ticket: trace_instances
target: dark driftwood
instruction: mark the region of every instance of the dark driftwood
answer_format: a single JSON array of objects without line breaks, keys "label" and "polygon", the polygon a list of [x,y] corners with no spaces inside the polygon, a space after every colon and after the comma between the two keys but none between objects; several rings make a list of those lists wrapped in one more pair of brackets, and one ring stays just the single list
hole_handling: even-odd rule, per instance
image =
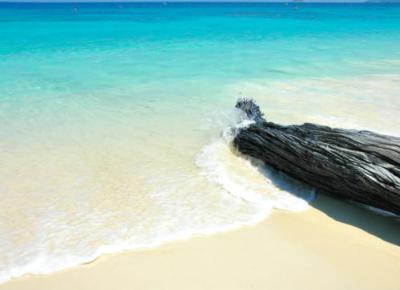
[{"label": "dark driftwood", "polygon": [[308,123],[301,125],[282,126],[265,120],[258,106],[252,100],[240,99],[235,106],[245,112],[255,123],[239,130],[233,142],[236,148],[242,153],[259,159],[291,176],[337,197],[344,198],[398,214],[400,214],[400,138],[378,134],[368,131],[362,131],[338,129]]}]

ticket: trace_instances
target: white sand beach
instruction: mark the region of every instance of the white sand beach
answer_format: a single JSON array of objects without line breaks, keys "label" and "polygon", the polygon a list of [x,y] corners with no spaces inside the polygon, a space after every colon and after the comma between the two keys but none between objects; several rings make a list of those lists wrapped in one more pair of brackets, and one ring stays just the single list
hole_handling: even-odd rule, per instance
[{"label": "white sand beach", "polygon": [[310,210],[299,213],[289,213],[275,210],[269,218],[255,226],[245,227],[239,230],[208,236],[200,236],[190,240],[169,243],[153,249],[127,252],[113,255],[103,256],[94,262],[47,275],[31,275],[15,279],[0,286],[0,290],[71,290],[152,289],[156,290],[171,289],[303,289],[389,290],[399,290],[400,264],[400,238],[399,223],[346,203],[323,196],[319,196]]}]

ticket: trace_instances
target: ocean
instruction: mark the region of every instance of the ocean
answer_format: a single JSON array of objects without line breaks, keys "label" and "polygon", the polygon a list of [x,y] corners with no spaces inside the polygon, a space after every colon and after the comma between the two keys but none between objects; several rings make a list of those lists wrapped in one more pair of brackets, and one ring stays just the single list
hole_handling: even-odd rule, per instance
[{"label": "ocean", "polygon": [[252,160],[241,157],[230,145],[233,129],[247,123],[233,107],[239,97],[253,97],[264,112],[266,119],[284,124],[311,122],[346,128],[367,129],[400,136],[400,4],[362,4],[160,3],[0,4],[0,282],[29,273],[47,273],[94,260],[102,254],[157,246],[163,242],[186,239],[198,235],[215,233],[257,223],[276,209],[291,211],[306,211],[315,194],[314,190]]}]

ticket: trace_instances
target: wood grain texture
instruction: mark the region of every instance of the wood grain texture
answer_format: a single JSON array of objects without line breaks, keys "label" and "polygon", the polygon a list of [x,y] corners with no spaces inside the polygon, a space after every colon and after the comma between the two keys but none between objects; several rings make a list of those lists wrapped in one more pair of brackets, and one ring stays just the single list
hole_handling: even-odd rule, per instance
[{"label": "wood grain texture", "polygon": [[282,126],[265,120],[259,108],[251,99],[241,99],[237,102],[236,107],[246,113],[255,123],[239,130],[233,141],[235,147],[242,153],[261,160],[267,164],[319,189],[334,196],[354,201],[395,213],[400,215],[400,138],[366,131],[339,129],[308,123],[301,125]]}]

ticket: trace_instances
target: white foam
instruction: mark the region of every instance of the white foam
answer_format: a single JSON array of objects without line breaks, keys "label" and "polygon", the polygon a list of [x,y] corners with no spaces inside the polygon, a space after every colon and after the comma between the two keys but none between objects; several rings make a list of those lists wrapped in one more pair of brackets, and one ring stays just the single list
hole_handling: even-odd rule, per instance
[{"label": "white foam", "polygon": [[210,181],[218,184],[231,195],[249,202],[257,204],[265,208],[276,208],[294,211],[300,211],[308,208],[308,204],[314,197],[314,189],[295,181],[283,174],[277,172],[254,159],[249,159],[242,156],[232,148],[231,143],[238,129],[245,127],[254,122],[248,120],[238,113],[236,113],[236,122],[233,127],[229,126],[223,130],[222,136],[203,148],[196,160],[196,164],[203,170],[202,172]]},{"label": "white foam", "polygon": [[[178,162],[182,167],[176,166],[176,160],[169,158],[170,164],[161,164],[157,167],[144,167],[136,174],[121,169],[122,161],[132,158],[128,164],[134,164],[138,160],[135,154],[120,154],[121,146],[114,147],[112,157],[106,172],[96,166],[89,168],[80,163],[80,159],[57,159],[42,163],[46,156],[37,156],[37,164],[46,169],[39,172],[34,180],[26,180],[29,190],[27,194],[22,191],[12,194],[7,191],[2,191],[2,209],[0,223],[0,283],[25,274],[45,274],[93,261],[103,254],[154,247],[169,241],[184,240],[195,236],[231,230],[247,225],[253,225],[266,218],[273,207],[291,210],[303,210],[307,208],[307,201],[294,195],[290,189],[283,188],[279,183],[280,177],[268,169],[238,155],[229,146],[237,129],[252,123],[236,111],[229,118],[223,117],[228,123],[221,135],[208,145],[197,155],[196,162],[201,169],[202,175],[195,169]],[[53,168],[54,175],[47,175],[49,168]],[[99,164],[110,161],[104,157]],[[30,176],[31,172],[27,170],[24,176]],[[11,185],[8,190],[16,190]],[[54,183],[48,186],[49,180]],[[99,153],[93,152],[95,157]],[[120,155],[122,159],[115,159]]]},{"label": "white foam", "polygon": [[196,162],[199,167],[203,169],[203,173],[211,182],[215,182],[221,186],[230,194],[245,201],[261,205],[265,208],[276,208],[294,211],[300,211],[308,208],[308,202],[313,199],[314,192],[311,188],[301,187],[301,185],[284,188],[280,186],[283,176],[274,175],[272,170],[262,165],[235,154],[228,144],[220,139],[205,147],[199,155]]},{"label": "white foam", "polygon": [[[83,245],[82,248],[66,249],[60,249],[60,251],[48,251],[45,246],[36,245],[28,245],[26,256],[32,256],[28,262],[22,253],[9,253],[15,256],[18,254],[22,261],[8,265],[0,271],[0,284],[8,281],[14,278],[20,277],[26,274],[47,274],[55,272],[78,265],[90,263],[104,254],[110,254],[130,250],[139,250],[157,247],[168,242],[186,240],[198,235],[206,235],[233,230],[248,225],[252,225],[257,223],[266,217],[266,212],[255,210],[251,217],[245,220],[234,221],[223,224],[218,223],[214,226],[197,227],[188,225],[188,227],[182,226],[181,229],[169,234],[167,233],[159,234],[155,233],[145,242],[133,242],[129,240],[119,240],[115,239],[114,243],[102,245],[97,248],[88,248]],[[32,255],[29,251],[39,249],[43,250]],[[162,232],[162,225],[160,225],[160,232]],[[65,238],[69,237],[66,233]],[[178,213],[178,218],[181,218]]]}]

